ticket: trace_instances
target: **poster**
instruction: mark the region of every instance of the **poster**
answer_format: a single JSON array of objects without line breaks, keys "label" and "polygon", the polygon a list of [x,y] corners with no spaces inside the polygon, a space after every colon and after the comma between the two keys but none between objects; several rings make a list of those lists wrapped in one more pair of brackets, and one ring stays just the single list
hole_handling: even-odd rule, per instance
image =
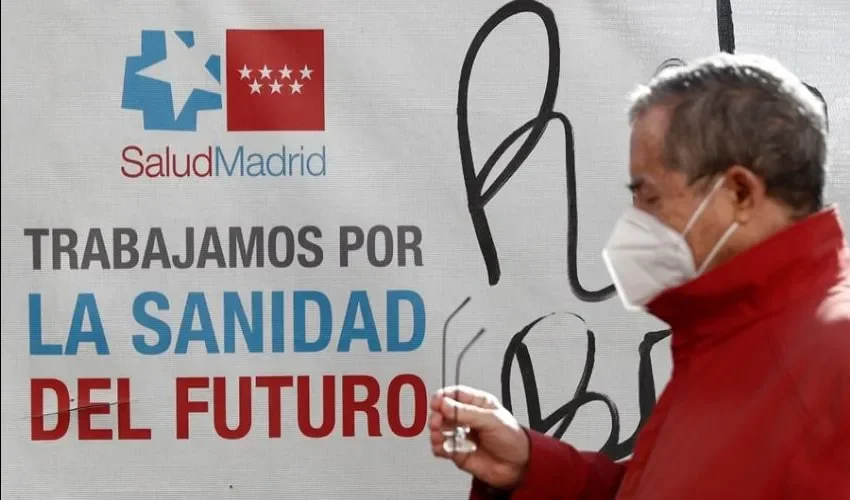
[{"label": "poster", "polygon": [[[425,499],[465,497],[469,478],[431,456],[425,429],[428,397],[443,381],[443,326],[450,314],[464,304],[446,329],[445,378],[489,390],[508,403],[522,421],[583,448],[628,457],[635,433],[670,374],[666,326],[647,316],[626,312],[615,297],[599,253],[628,199],[626,95],[670,59],[691,60],[720,50],[763,53],[777,58],[820,93],[828,105],[831,139],[828,202],[850,206],[850,113],[850,5],[832,1],[733,2],[601,0],[566,2],[388,2],[218,0],[203,2],[2,2],[2,499]],[[459,354],[481,328],[484,332],[456,365]]]}]

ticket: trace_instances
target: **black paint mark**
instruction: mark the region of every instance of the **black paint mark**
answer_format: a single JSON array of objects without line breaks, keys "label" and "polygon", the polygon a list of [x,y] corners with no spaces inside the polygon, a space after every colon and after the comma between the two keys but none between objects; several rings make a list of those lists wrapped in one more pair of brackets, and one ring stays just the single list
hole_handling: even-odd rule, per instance
[{"label": "black paint mark", "polygon": [[[552,11],[541,3],[530,0],[517,0],[507,4],[490,17],[476,33],[463,61],[459,85],[457,110],[458,118],[457,124],[462,168],[466,187],[469,210],[479,245],[487,270],[490,285],[498,284],[501,274],[498,254],[484,208],[519,169],[537,145],[549,123],[553,120],[559,121],[564,129],[566,157],[567,215],[568,246],[567,253],[569,284],[574,294],[584,302],[599,302],[612,297],[616,291],[612,285],[593,291],[584,287],[578,277],[577,255],[578,237],[578,213],[576,197],[576,176],[573,131],[569,119],[562,113],[553,110],[560,76],[560,52],[558,28]],[[468,95],[470,78],[477,54],[488,36],[504,21],[515,15],[526,12],[533,13],[542,20],[546,30],[548,42],[548,68],[546,84],[538,115],[515,130],[496,147],[482,167],[480,173],[476,174],[471,149],[468,116]],[[488,190],[483,190],[487,178],[506,151],[526,133],[527,137]]]},{"label": "black paint mark", "polygon": [[[734,24],[732,12],[731,0],[717,0],[716,5],[717,27],[719,47],[721,52],[725,52],[730,54],[734,54],[736,45],[735,40]],[[828,129],[828,109],[826,101],[822,93],[814,86],[806,82],[802,83],[824,104],[824,111]]]},{"label": "black paint mark", "polygon": [[[498,255],[485,211],[486,206],[519,169],[537,145],[550,122],[558,121],[564,129],[567,212],[567,255],[568,281],[573,294],[584,302],[601,302],[613,297],[616,292],[612,284],[597,290],[588,290],[578,277],[578,220],[576,167],[572,124],[566,115],[554,110],[560,75],[560,49],[558,28],[552,10],[535,0],[514,0],[501,8],[488,19],[476,33],[463,61],[459,83],[457,112],[460,153],[470,215],[487,271],[490,285],[496,285],[502,275]],[[472,157],[468,117],[469,82],[476,57],[488,36],[503,22],[513,16],[522,13],[532,13],[541,19],[546,30],[548,45],[548,68],[546,85],[538,114],[508,135],[489,156],[477,175]],[[587,404],[597,401],[605,404],[611,417],[611,431],[601,450],[615,460],[632,454],[636,435],[648,417],[656,402],[654,378],[650,353],[653,346],[670,334],[668,330],[647,333],[640,345],[639,386],[640,423],[630,437],[620,443],[620,421],[617,407],[608,396],[588,389],[595,361],[595,334],[586,327],[588,345],[583,374],[571,398],[551,415],[542,416],[532,360],[524,340],[535,326],[551,314],[532,321],[512,338],[505,353],[501,373],[502,400],[507,409],[512,411],[513,402],[510,385],[513,362],[517,362],[521,376],[529,418],[529,428],[545,434],[557,425],[554,436],[560,439],[568,429],[579,409]],[[487,178],[506,151],[526,134],[525,140],[489,189],[484,190]],[[572,314],[583,322],[582,317]]]},{"label": "black paint mark", "polygon": [[[567,218],[567,256],[569,284],[576,297],[585,302],[604,301],[615,294],[613,284],[594,291],[584,288],[578,276],[577,256],[578,238],[578,210],[576,196],[576,169],[572,126],[567,116],[554,110],[560,75],[560,48],[558,27],[551,9],[534,0],[514,0],[505,5],[490,17],[476,33],[463,61],[459,83],[457,109],[457,125],[460,155],[470,215],[486,268],[490,285],[497,285],[501,276],[501,269],[497,250],[485,211],[487,205],[520,168],[539,142],[551,120],[560,121],[564,129],[566,154]],[[532,13],[540,18],[546,30],[548,45],[548,66],[546,86],[537,116],[516,129],[498,145],[485,162],[480,172],[476,174],[472,154],[468,118],[469,84],[476,57],[487,38],[504,20],[521,13]],[[716,18],[719,48],[723,52],[734,53],[736,45],[731,0],[716,0]],[[489,189],[484,190],[487,179],[504,153],[526,133],[528,133],[521,145]],[[663,62],[655,73],[667,67],[686,64],[681,58],[670,58]],[[826,103],[822,93],[816,87],[804,82],[807,88],[823,102],[826,112]]]},{"label": "black paint mark", "polygon": [[[107,408],[123,404],[127,404],[131,400],[119,400],[121,401],[91,403],[86,405],[64,409],[59,409],[52,412],[47,412],[40,414],[36,414],[29,416],[33,420],[66,413],[76,412],[89,409],[100,408]],[[74,402],[75,398],[71,398],[69,402]]]},{"label": "black paint mark", "polygon": [[717,0],[716,5],[717,27],[719,47],[720,51],[731,54],[735,54],[735,45],[734,24],[732,14],[731,0]]},{"label": "black paint mark", "polygon": [[679,58],[669,58],[660,64],[655,71],[654,76],[657,75],[662,71],[669,68],[676,67],[684,66],[688,63]]},{"label": "black paint mark", "polygon": [[510,385],[513,364],[516,360],[521,375],[529,421],[529,427],[541,433],[546,433],[557,425],[553,437],[560,439],[568,429],[579,409],[592,402],[602,402],[607,408],[611,421],[611,429],[608,436],[600,451],[616,461],[631,454],[634,448],[636,436],[648,418],[656,402],[655,384],[651,356],[652,347],[671,334],[668,329],[646,333],[639,347],[638,392],[640,419],[635,431],[624,441],[620,443],[620,421],[617,407],[611,398],[604,394],[588,390],[595,362],[595,334],[587,325],[581,316],[571,313],[566,313],[578,319],[586,326],[587,346],[585,364],[582,375],[571,398],[546,418],[542,416],[538,390],[533,364],[527,347],[524,342],[529,333],[543,320],[556,314],[552,313],[534,320],[513,336],[504,355],[501,374],[502,400],[504,405],[509,411],[513,411],[513,402]]}]

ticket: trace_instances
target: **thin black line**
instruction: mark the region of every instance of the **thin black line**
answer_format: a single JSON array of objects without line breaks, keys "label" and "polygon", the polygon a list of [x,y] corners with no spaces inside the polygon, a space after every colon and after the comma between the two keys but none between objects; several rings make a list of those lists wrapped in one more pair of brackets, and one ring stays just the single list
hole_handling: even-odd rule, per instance
[{"label": "thin black line", "polygon": [[30,418],[33,419],[44,418],[50,416],[73,412],[95,408],[110,407],[131,402],[128,400],[121,401],[97,403],[93,403],[88,405],[65,409],[38,415],[31,415]]},{"label": "thin black line", "polygon": [[[457,358],[455,370],[455,389],[454,398],[457,403],[458,397],[458,393],[460,385],[460,371],[463,359],[468,350],[472,347],[485,332],[485,328],[481,328],[469,342],[464,347]],[[454,432],[453,439],[454,450],[456,450],[458,446],[458,433]],[[453,424],[457,422],[458,408],[456,404],[453,419]]]},{"label": "thin black line", "polygon": [[447,318],[444,323],[442,335],[442,359],[441,382],[440,388],[446,388],[446,373],[447,351],[447,335],[449,324],[454,318],[470,301],[472,297],[467,297]]}]

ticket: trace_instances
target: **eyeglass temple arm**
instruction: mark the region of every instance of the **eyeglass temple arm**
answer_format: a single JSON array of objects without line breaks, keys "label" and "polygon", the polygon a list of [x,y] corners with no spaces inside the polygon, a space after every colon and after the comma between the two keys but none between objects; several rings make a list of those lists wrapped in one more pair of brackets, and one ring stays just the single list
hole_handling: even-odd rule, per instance
[{"label": "eyeglass temple arm", "polygon": [[448,317],[445,322],[443,327],[442,338],[441,386],[441,389],[446,387],[446,372],[447,350],[447,333],[449,325],[453,319],[470,301],[472,297],[467,297]]}]

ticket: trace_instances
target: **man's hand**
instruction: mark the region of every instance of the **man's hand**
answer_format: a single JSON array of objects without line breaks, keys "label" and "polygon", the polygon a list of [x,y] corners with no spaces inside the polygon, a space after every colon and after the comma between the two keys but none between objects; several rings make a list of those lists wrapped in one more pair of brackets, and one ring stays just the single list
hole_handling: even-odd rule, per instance
[{"label": "man's hand", "polygon": [[[525,432],[514,417],[500,403],[494,395],[468,387],[461,386],[443,388],[431,400],[430,436],[433,455],[453,460],[459,468],[470,473],[482,481],[496,488],[509,489],[514,487],[519,483],[529,459],[529,441]],[[478,449],[471,453],[448,453],[443,448],[444,430],[451,430],[456,426],[468,426],[471,430],[469,438],[478,443]]]}]

